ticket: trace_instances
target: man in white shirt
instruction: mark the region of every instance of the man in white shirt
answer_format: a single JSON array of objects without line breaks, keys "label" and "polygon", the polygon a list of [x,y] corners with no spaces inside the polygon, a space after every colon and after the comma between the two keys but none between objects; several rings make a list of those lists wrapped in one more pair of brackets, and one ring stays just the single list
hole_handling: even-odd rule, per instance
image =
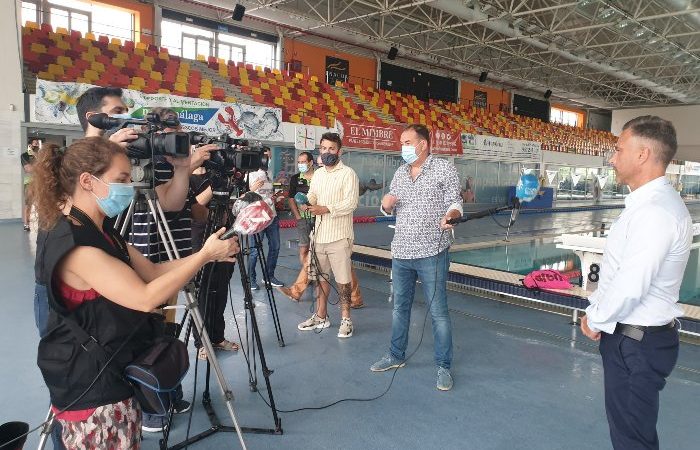
[{"label": "man in white shirt", "polygon": [[610,161],[614,168],[618,182],[627,184],[631,192],[625,199],[625,209],[612,226],[606,243],[598,288],[589,298],[590,305],[581,321],[581,330],[591,339],[599,341],[604,370],[605,404],[613,447],[617,450],[659,449],[656,427],[659,405],[659,394],[676,363],[679,347],[679,339],[674,320],[684,313],[677,304],[680,288],[692,241],[692,221],[686,206],[665,176],[665,172],[677,149],[676,133],[672,123],[654,116],[643,116],[629,121],[624,127]]}]

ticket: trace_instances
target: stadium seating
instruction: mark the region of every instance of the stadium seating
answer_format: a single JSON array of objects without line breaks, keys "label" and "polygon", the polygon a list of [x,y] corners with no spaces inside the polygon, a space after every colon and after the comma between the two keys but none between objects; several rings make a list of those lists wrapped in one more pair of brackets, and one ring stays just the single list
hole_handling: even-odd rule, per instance
[{"label": "stadium seating", "polygon": [[230,102],[240,101],[282,109],[283,120],[295,123],[333,127],[337,118],[380,125],[417,123],[436,129],[483,134],[515,139],[539,141],[545,150],[601,155],[614,148],[615,136],[608,132],[548,123],[535,119],[460,103],[441,101],[424,101],[413,95],[340,82],[330,85],[313,76],[199,55],[195,60],[186,60],[168,53],[167,49],[141,43],[85,34],[60,28],[54,31],[50,25],[27,22],[22,31],[22,46],[25,69],[41,79],[56,81],[73,81],[133,89],[149,93],[161,93]]}]

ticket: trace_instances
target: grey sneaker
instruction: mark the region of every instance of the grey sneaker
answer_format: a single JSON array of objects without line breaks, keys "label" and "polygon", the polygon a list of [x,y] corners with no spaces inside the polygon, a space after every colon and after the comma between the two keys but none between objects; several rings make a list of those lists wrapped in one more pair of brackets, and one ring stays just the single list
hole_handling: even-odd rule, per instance
[{"label": "grey sneaker", "polygon": [[449,369],[444,368],[439,366],[437,376],[437,389],[443,391],[449,391],[453,386],[453,380],[451,375]]},{"label": "grey sneaker", "polygon": [[322,329],[329,328],[331,325],[329,318],[321,319],[314,313],[310,318],[303,322],[298,325],[298,329],[303,331],[307,331],[317,329]]},{"label": "grey sneaker", "polygon": [[337,337],[342,338],[350,338],[353,334],[353,326],[351,318],[342,318]]},{"label": "grey sneaker", "polygon": [[251,280],[250,284],[252,292],[253,291],[255,291],[261,289],[255,280]]},{"label": "grey sneaker", "polygon": [[396,368],[400,368],[405,366],[405,361],[397,359],[388,353],[378,361],[371,366],[370,370],[374,372],[381,372]]},{"label": "grey sneaker", "polygon": [[284,285],[284,283],[280,281],[273,276],[271,276],[269,280],[271,286],[276,287],[283,287]]}]

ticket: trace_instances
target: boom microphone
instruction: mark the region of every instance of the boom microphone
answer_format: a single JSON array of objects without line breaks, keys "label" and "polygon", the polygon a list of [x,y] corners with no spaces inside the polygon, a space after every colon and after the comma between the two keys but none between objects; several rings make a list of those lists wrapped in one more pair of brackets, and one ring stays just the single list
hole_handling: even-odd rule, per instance
[{"label": "boom microphone", "polygon": [[515,192],[515,196],[512,200],[512,205],[490,208],[486,210],[480,211],[470,214],[466,214],[462,218],[451,219],[446,222],[449,224],[455,224],[489,216],[505,210],[512,209],[510,222],[510,226],[512,226],[519,214],[523,202],[530,202],[536,197],[540,187],[538,178],[532,174],[523,174],[519,179]]}]

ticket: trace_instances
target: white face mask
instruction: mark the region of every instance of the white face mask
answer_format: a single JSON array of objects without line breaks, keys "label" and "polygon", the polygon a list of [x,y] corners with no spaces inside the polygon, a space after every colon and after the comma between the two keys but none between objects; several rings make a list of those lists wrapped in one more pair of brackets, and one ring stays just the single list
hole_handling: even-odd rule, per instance
[{"label": "white face mask", "polygon": [[418,155],[416,152],[416,147],[412,145],[402,145],[402,157],[406,163],[411,164],[417,160],[418,159]]}]

